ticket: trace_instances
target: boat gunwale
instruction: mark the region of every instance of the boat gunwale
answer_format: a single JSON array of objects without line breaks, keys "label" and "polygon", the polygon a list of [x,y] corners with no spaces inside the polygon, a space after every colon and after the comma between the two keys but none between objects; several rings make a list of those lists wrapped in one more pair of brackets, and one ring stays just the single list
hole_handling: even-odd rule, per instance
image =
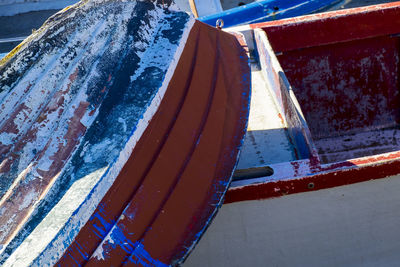
[{"label": "boat gunwale", "polygon": [[[275,171],[271,176],[237,181],[233,182],[226,195],[225,204],[250,200],[258,200],[279,197],[286,195],[320,190],[379,179],[389,178],[400,174],[400,150],[330,163],[323,164],[318,160],[311,158],[267,165]],[[231,31],[253,31],[256,36],[257,31],[266,33],[267,37],[271,31],[275,37],[282,31],[297,29],[297,37],[302,34],[298,27],[304,25],[314,25],[319,22],[334,22],[340,19],[361,17],[363,21],[373,24],[370,17],[378,14],[382,16],[386,14],[393,15],[400,12],[400,1],[398,2],[367,6],[303,16],[276,21],[254,24],[247,26],[232,28]],[[379,32],[380,27],[386,23],[381,21],[371,34],[366,31],[362,32],[360,36],[351,36],[337,42],[327,42],[332,43],[346,42],[350,40],[364,39],[384,35],[392,35],[400,32],[400,19],[389,26],[385,32]],[[276,52],[273,42],[271,42],[273,52],[269,56],[279,62],[275,56],[283,51]],[[298,45],[295,41],[293,47],[283,47],[288,50],[304,48],[303,44]],[[318,46],[326,44],[327,40],[322,40],[322,42],[314,45]]]}]

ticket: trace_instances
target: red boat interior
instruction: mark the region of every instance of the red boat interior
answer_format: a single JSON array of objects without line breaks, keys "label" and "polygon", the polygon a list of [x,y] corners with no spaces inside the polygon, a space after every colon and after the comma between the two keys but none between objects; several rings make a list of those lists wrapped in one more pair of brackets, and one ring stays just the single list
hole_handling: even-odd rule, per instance
[{"label": "red boat interior", "polygon": [[334,162],[400,150],[400,127],[399,60],[400,42],[398,33],[400,33],[400,10],[399,7],[361,14],[347,14],[343,11],[334,16],[324,18],[320,15],[306,21],[290,20],[263,24],[262,28],[266,33],[271,45],[299,103],[312,137],[312,142],[322,163]]}]

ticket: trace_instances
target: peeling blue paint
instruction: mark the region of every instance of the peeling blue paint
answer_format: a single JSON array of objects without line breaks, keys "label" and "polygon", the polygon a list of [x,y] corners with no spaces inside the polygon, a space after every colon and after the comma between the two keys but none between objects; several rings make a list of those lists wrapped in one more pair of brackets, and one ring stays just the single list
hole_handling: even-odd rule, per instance
[{"label": "peeling blue paint", "polygon": [[84,259],[88,259],[89,257],[87,254],[82,252],[82,246],[78,244],[80,243],[76,243],[76,249],[79,253]]},{"label": "peeling blue paint", "polygon": [[[112,230],[109,235],[110,241],[105,245],[103,245],[102,250],[103,248],[102,257],[107,260],[109,252],[113,250],[118,247],[120,248],[130,255],[127,261],[147,267],[148,266],[161,267],[170,266],[160,261],[153,258],[151,256],[145,249],[141,242],[137,242],[133,243],[130,238],[126,237],[121,229],[116,225]],[[130,233],[131,236],[135,233]]]},{"label": "peeling blue paint", "polygon": [[135,264],[139,264],[145,267],[163,267],[170,266],[158,260],[152,258],[150,254],[145,250],[144,246],[140,242],[136,242],[135,245],[135,249],[131,255],[128,260],[129,261]]}]

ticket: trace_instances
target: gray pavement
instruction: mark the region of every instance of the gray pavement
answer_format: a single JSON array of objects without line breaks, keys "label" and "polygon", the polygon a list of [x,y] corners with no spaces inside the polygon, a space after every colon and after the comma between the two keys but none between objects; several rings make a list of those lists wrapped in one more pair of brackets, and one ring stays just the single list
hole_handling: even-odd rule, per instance
[{"label": "gray pavement", "polygon": [[47,10],[43,11],[36,11],[20,14],[13,16],[0,16],[0,39],[16,38],[17,40],[9,42],[0,42],[0,53],[10,51],[14,47],[19,44],[20,41],[18,37],[25,37],[31,34],[33,29],[37,29],[43,24],[46,19],[57,12],[59,10]]},{"label": "gray pavement", "polygon": [[44,11],[36,11],[20,14],[13,16],[0,16],[0,39],[7,38],[25,36],[30,35],[33,29],[37,29],[43,24],[46,19],[58,11],[59,10],[46,10]]}]

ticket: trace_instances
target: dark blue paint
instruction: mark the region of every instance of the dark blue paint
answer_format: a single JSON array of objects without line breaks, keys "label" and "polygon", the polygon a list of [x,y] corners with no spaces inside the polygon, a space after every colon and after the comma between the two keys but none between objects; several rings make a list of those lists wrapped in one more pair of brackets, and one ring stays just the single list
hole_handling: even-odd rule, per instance
[{"label": "dark blue paint", "polygon": [[134,251],[129,258],[128,261],[132,262],[132,263],[146,267],[166,267],[169,266],[156,259],[153,259],[149,253],[145,250],[144,246],[140,242],[136,242]]},{"label": "dark blue paint", "polygon": [[224,22],[224,27],[229,27],[244,24],[249,24],[262,22],[286,18],[308,14],[321,10],[339,2],[343,0],[311,0],[307,1],[301,0],[264,0],[231,9],[217,14],[200,17],[199,20],[215,27],[217,19],[222,19]]}]

